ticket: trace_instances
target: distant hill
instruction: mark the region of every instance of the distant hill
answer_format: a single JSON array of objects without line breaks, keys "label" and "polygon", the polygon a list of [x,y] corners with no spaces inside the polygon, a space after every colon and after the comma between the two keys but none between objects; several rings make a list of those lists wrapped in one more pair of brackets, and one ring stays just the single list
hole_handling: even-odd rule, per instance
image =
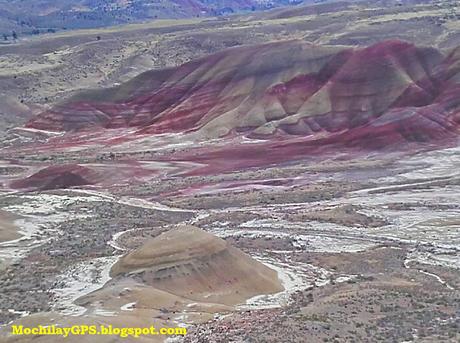
[{"label": "distant hill", "polygon": [[68,29],[95,28],[154,19],[202,17],[227,15],[237,13],[264,10],[281,6],[292,5],[315,1],[291,0],[58,0],[0,0],[0,41],[6,43],[14,39],[13,32],[19,35],[25,35],[45,33]]},{"label": "distant hill", "polygon": [[335,144],[379,148],[395,143],[432,141],[457,136],[460,124],[459,100],[460,47],[445,54],[434,48],[417,47],[410,43],[397,40],[388,40],[363,48],[352,48],[314,45],[300,40],[291,40],[228,49],[190,62],[178,67],[149,71],[117,87],[80,93],[69,100],[33,118],[27,125],[32,128],[45,130],[66,131],[89,129],[135,127],[143,134],[156,134],[170,132],[192,132],[202,138],[214,138],[240,134],[267,139],[279,137],[305,137],[309,140],[304,146]]}]

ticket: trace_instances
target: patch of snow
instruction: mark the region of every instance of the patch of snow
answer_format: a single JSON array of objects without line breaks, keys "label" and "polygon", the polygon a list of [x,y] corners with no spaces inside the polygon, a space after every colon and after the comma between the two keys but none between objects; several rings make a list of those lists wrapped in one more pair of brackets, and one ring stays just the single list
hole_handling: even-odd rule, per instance
[{"label": "patch of snow", "polygon": [[12,309],[8,309],[8,312],[13,314],[17,314],[21,316],[22,317],[28,316],[31,313],[27,311],[20,311]]},{"label": "patch of snow", "polygon": [[331,273],[325,269],[307,264],[293,263],[286,263],[267,258],[265,257],[253,256],[258,260],[270,268],[276,271],[284,289],[283,291],[275,294],[267,294],[255,296],[247,300],[245,304],[237,306],[237,310],[251,310],[258,309],[277,308],[282,306],[288,304],[291,295],[297,291],[308,289],[313,287],[327,284]]},{"label": "patch of snow", "polygon": [[133,311],[135,307],[136,303],[137,302],[130,302],[132,303],[128,303],[124,305],[120,308],[123,311]]},{"label": "patch of snow", "polygon": [[93,314],[95,315],[107,317],[114,317],[118,314],[116,312],[110,311],[100,308],[96,308],[95,310],[94,308]]},{"label": "patch of snow", "polygon": [[109,274],[112,266],[118,259],[118,256],[112,256],[108,257],[104,257],[82,262],[72,266],[62,274],[59,277],[57,281],[63,284],[63,288],[57,288],[52,290],[56,297],[56,302],[53,307],[53,309],[65,315],[79,316],[86,312],[86,308],[74,304],[74,301],[81,297],[99,289],[103,287],[105,283],[111,279]]}]

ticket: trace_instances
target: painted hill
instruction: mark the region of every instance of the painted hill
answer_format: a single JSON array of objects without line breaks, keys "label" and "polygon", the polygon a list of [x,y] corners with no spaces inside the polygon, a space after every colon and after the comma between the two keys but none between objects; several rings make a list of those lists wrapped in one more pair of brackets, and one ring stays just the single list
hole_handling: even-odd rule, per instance
[{"label": "painted hill", "polygon": [[283,289],[275,271],[255,260],[238,249],[229,245],[223,240],[198,228],[190,226],[180,226],[148,241],[142,246],[121,258],[112,268],[111,273],[112,277],[131,276],[142,283],[172,294],[194,300],[229,305],[238,304],[255,295],[262,294],[276,293]]},{"label": "painted hill", "polygon": [[220,137],[231,134],[241,134],[266,137],[284,135],[310,137],[323,143],[335,142],[338,137],[344,142],[367,144],[369,139],[379,146],[389,139],[400,141],[424,141],[457,135],[460,118],[460,48],[445,55],[433,48],[418,47],[402,41],[385,41],[369,47],[359,49],[310,45],[302,41],[285,41],[230,49],[191,62],[176,68],[149,71],[118,87],[79,94],[71,100],[35,117],[26,126],[41,129],[62,131],[104,128],[139,127],[139,133],[154,134],[168,132],[192,132],[201,138]]},{"label": "painted hill", "polygon": [[86,167],[74,164],[67,164],[63,165],[56,165],[47,167],[23,179],[20,179],[12,182],[11,187],[16,188],[21,188],[42,190],[59,189],[63,189],[75,186],[89,185],[94,183],[94,180],[100,179],[96,172]]}]

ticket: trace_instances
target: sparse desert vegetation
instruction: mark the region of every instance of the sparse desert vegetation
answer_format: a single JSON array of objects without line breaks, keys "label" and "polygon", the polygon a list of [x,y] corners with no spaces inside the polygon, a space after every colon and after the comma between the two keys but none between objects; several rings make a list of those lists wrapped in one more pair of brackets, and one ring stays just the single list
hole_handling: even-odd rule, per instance
[{"label": "sparse desert vegetation", "polygon": [[[105,12],[97,28],[85,17],[68,19],[74,25],[88,24],[85,29],[51,32],[18,39],[0,46],[0,342],[17,342],[10,332],[11,325],[59,325],[97,324],[130,327],[187,327],[187,336],[170,338],[183,343],[266,342],[458,342],[460,338],[460,216],[459,212],[460,38],[457,1],[403,1],[329,2],[245,13],[214,17],[208,11],[199,17],[173,13],[175,19],[161,19],[122,26]],[[65,342],[114,342],[122,338],[70,336]],[[20,338],[22,343],[61,342],[60,338],[35,335]],[[138,342],[166,342],[166,336],[144,336]],[[133,13],[122,11],[121,22]],[[57,19],[53,9],[47,17]]]}]

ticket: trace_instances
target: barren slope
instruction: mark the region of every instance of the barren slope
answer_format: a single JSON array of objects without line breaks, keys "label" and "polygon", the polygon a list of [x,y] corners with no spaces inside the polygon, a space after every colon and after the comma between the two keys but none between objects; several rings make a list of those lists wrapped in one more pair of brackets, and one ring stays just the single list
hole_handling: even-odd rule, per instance
[{"label": "barren slope", "polygon": [[198,228],[189,226],[183,226],[167,232],[147,242],[142,246],[120,259],[112,268],[111,273],[112,277],[130,276],[142,283],[172,294],[197,301],[229,305],[236,305],[255,295],[279,292],[283,289],[276,272],[230,245],[223,240]]},{"label": "barren slope", "polygon": [[147,72],[120,86],[110,89],[83,93],[49,111],[44,112],[29,122],[26,126],[38,129],[64,131],[86,129],[138,127],[140,133],[155,134],[169,132],[195,132],[199,138],[220,137],[233,133],[254,136],[292,135],[308,137],[320,144],[331,143],[367,145],[371,141],[375,147],[383,147],[390,138],[392,142],[425,141],[449,138],[458,134],[459,112],[459,54],[457,48],[445,56],[435,49],[419,47],[400,41],[386,41],[364,48],[321,47],[294,40],[231,49],[187,63],[179,67]]}]

